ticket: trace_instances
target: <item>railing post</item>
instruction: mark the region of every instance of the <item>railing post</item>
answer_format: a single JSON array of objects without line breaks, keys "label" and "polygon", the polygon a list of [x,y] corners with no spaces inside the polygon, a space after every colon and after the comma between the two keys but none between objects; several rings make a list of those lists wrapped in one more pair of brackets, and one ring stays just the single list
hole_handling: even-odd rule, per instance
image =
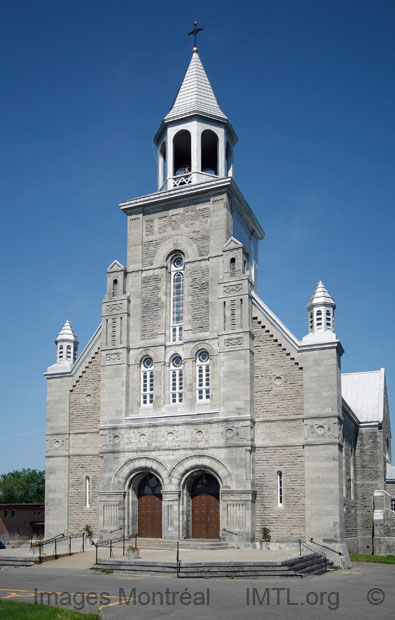
[{"label": "railing post", "polygon": [[57,559],[58,559],[57,550],[57,539],[55,538],[54,554],[54,558]]},{"label": "railing post", "polygon": [[42,563],[43,560],[42,555],[42,546],[40,543],[39,548],[39,563]]},{"label": "railing post", "polygon": [[72,538],[71,540],[71,536],[69,536],[69,555],[73,554],[72,553],[71,548],[72,543],[71,542]]},{"label": "railing post", "polygon": [[85,548],[85,533],[83,533],[82,536],[82,552],[84,552]]},{"label": "railing post", "polygon": [[123,551],[122,555],[125,556],[125,537],[123,534]]},{"label": "railing post", "polygon": [[302,555],[301,550],[301,545],[302,547],[301,543],[301,539],[299,539],[299,556],[300,556]]},{"label": "railing post", "polygon": [[96,559],[95,564],[99,563],[98,562],[98,544],[95,545],[96,549]]},{"label": "railing post", "polygon": [[179,540],[177,540],[177,553],[176,558],[177,571],[176,573],[178,579],[179,577],[180,567],[179,550]]},{"label": "railing post", "polygon": [[113,556],[112,549],[112,538],[110,541],[110,558],[114,557]]}]

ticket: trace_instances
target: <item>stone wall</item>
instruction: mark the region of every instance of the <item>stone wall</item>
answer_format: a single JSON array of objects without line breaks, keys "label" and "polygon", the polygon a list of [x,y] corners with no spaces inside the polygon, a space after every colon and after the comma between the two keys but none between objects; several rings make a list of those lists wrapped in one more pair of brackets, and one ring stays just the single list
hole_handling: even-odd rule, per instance
[{"label": "stone wall", "polygon": [[[286,446],[271,448],[257,448],[255,455],[255,485],[257,493],[256,502],[256,531],[257,541],[261,536],[261,530],[263,526],[270,528],[273,541],[305,539],[305,493],[304,470],[304,459],[303,446]],[[283,473],[283,507],[278,506],[277,477],[278,470]]]},{"label": "stone wall", "polygon": [[303,376],[301,368],[293,356],[279,340],[271,329],[260,319],[253,317],[254,344],[254,404],[255,418],[272,418],[298,416],[303,417]]},{"label": "stone wall", "polygon": [[[291,351],[286,348],[273,330],[266,325],[264,319],[254,316],[253,320],[254,340],[254,415],[256,422],[255,484],[256,492],[256,535],[259,540],[263,526],[270,527],[273,541],[305,539],[305,469],[303,443],[303,377],[302,370]],[[278,474],[281,470],[283,478],[283,506],[278,506]]]},{"label": "stone wall", "polygon": [[[101,479],[101,459],[99,455],[100,392],[101,369],[100,348],[98,346],[85,364],[73,384],[70,394],[70,450],[68,483],[69,495],[68,528],[69,533],[78,533],[88,524],[93,528],[94,534],[99,535],[99,514],[98,495]],[[90,505],[86,508],[85,487],[85,480],[88,475],[90,483]]]},{"label": "stone wall", "polygon": [[383,443],[382,431],[377,428],[360,428],[356,450],[356,502],[359,544],[359,553],[372,553],[373,516],[373,503],[374,491],[382,489],[384,484],[383,459],[382,449]]},{"label": "stone wall", "polygon": [[357,527],[356,500],[356,489],[357,489],[355,477],[356,472],[355,465],[355,449],[357,441],[357,435],[358,429],[352,420],[345,413],[344,417],[343,430],[344,443],[343,444],[343,486],[344,508],[344,534],[346,539],[356,537],[358,532]]}]

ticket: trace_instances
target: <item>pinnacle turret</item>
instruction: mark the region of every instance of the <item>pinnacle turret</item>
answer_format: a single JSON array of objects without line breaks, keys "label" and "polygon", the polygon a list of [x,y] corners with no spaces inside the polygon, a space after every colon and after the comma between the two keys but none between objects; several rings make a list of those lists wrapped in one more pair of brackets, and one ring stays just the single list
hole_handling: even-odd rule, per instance
[{"label": "pinnacle turret", "polygon": [[315,290],[308,303],[306,308],[308,312],[308,326],[309,330],[308,335],[304,337],[303,341],[310,340],[332,340],[336,338],[334,330],[334,311],[336,307],[334,300],[324,285],[322,281],[319,281]]}]

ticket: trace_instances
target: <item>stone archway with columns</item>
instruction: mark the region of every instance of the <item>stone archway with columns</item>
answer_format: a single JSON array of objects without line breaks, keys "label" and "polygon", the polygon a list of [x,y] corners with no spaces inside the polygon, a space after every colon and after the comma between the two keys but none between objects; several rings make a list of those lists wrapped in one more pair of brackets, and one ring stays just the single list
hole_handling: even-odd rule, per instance
[{"label": "stone archway with columns", "polygon": [[190,481],[201,472],[213,475],[218,481],[220,489],[220,538],[229,541],[251,541],[254,530],[253,522],[255,497],[251,489],[235,489],[234,477],[228,466],[219,458],[205,454],[196,454],[183,458],[170,468],[160,460],[149,456],[143,456],[127,459],[114,474],[108,491],[99,493],[101,508],[101,534],[104,539],[118,529],[128,535],[136,534],[138,520],[136,491],[143,476],[150,472],[159,478],[162,487],[162,535],[164,539],[176,540],[191,537],[189,522],[190,517],[189,498]]}]

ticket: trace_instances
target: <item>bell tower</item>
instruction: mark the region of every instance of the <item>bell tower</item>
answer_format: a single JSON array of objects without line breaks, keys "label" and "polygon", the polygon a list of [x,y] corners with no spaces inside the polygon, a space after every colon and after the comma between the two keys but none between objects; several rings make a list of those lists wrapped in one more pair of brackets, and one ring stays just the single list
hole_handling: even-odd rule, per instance
[{"label": "bell tower", "polygon": [[165,191],[185,185],[203,183],[222,178],[233,176],[233,149],[238,139],[229,120],[220,107],[201,61],[196,44],[197,23],[190,34],[194,34],[195,40],[191,60],[171,109],[162,122],[160,127],[154,138],[154,142],[158,150],[158,191]]}]

